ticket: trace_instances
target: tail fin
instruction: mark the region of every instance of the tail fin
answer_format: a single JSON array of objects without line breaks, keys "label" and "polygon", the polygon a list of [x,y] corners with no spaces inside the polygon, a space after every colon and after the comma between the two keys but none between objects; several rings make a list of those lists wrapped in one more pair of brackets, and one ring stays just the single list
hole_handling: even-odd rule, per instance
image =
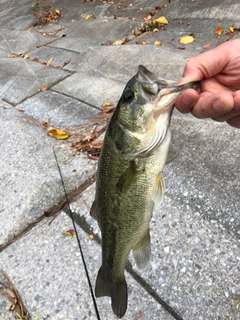
[{"label": "tail fin", "polygon": [[125,277],[121,280],[115,279],[117,280],[113,282],[112,280],[105,278],[101,267],[100,269],[97,278],[96,282],[95,293],[96,297],[100,297],[107,296],[111,297],[112,303],[112,307],[113,311],[118,318],[122,318],[126,312],[127,308],[128,293],[127,292],[127,284],[125,278]]}]

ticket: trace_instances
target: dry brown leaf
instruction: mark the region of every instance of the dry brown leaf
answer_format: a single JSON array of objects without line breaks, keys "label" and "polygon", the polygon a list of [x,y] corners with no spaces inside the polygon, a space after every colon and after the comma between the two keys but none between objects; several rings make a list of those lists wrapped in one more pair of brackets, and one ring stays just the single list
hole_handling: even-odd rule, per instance
[{"label": "dry brown leaf", "polygon": [[211,44],[208,44],[203,47],[205,49],[209,49],[211,46]]},{"label": "dry brown leaf", "polygon": [[182,36],[179,40],[180,43],[182,44],[186,44],[190,43],[194,41],[194,37],[192,36],[184,36],[183,38]]},{"label": "dry brown leaf", "polygon": [[62,232],[63,235],[72,236],[73,237],[75,233],[74,234],[74,229],[70,229]]},{"label": "dry brown leaf", "polygon": [[113,103],[111,102],[105,101],[102,105],[103,107],[112,106],[113,106]]},{"label": "dry brown leaf", "polygon": [[47,129],[47,131],[48,135],[53,137],[59,140],[63,140],[68,138],[69,136],[66,132],[60,129],[57,128],[53,128],[51,127]]},{"label": "dry brown leaf", "polygon": [[136,41],[136,44],[145,45],[149,43],[148,41]]},{"label": "dry brown leaf", "polygon": [[216,28],[216,30],[214,32],[214,34],[219,35],[221,35],[223,31],[224,30],[220,27]]},{"label": "dry brown leaf", "polygon": [[125,43],[125,41],[123,40],[115,40],[117,41],[113,42],[113,45],[121,45]]},{"label": "dry brown leaf", "polygon": [[43,86],[41,90],[44,91],[48,90],[48,86]]}]

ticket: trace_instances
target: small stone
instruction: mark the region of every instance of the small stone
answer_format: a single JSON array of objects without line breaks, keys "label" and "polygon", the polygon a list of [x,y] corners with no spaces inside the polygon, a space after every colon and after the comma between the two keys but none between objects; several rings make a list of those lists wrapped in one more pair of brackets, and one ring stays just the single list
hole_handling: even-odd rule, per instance
[{"label": "small stone", "polygon": [[165,253],[169,253],[169,247],[165,247],[164,250]]},{"label": "small stone", "polygon": [[183,267],[180,271],[180,272],[185,273],[186,271],[186,267]]}]

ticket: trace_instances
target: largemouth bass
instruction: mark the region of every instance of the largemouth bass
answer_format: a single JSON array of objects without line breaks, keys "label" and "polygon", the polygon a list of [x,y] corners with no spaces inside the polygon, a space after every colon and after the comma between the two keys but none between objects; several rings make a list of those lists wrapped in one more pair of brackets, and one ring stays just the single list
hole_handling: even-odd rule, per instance
[{"label": "largemouth bass", "polygon": [[128,82],[119,101],[115,111],[110,121],[105,137],[98,164],[95,200],[91,209],[91,214],[98,222],[102,236],[102,265],[98,273],[95,290],[96,297],[111,296],[113,312],[120,318],[124,316],[127,308],[127,285],[124,274],[125,265],[128,255],[131,250],[135,261],[138,268],[145,268],[150,258],[150,245],[149,224],[155,204],[162,202],[165,188],[162,171],[166,162],[170,161],[173,157],[169,150],[171,135],[169,127],[173,108],[179,94],[187,88],[197,88],[199,84],[195,82],[175,87],[172,82],[159,78],[142,66],[139,66],[137,74]]}]

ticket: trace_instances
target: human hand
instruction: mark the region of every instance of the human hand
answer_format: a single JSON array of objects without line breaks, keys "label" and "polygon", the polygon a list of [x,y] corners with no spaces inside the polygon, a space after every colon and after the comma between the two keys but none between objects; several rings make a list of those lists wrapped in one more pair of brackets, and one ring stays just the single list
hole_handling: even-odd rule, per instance
[{"label": "human hand", "polygon": [[193,81],[201,81],[198,92],[192,89],[189,89],[181,93],[176,103],[176,107],[180,112],[185,113],[191,112],[196,118],[212,118],[213,120],[222,122],[225,121],[230,125],[237,128],[240,128],[240,39],[237,39],[226,42],[215,48],[209,51],[196,56],[189,59],[187,63],[182,77],[178,84],[182,84]]}]

